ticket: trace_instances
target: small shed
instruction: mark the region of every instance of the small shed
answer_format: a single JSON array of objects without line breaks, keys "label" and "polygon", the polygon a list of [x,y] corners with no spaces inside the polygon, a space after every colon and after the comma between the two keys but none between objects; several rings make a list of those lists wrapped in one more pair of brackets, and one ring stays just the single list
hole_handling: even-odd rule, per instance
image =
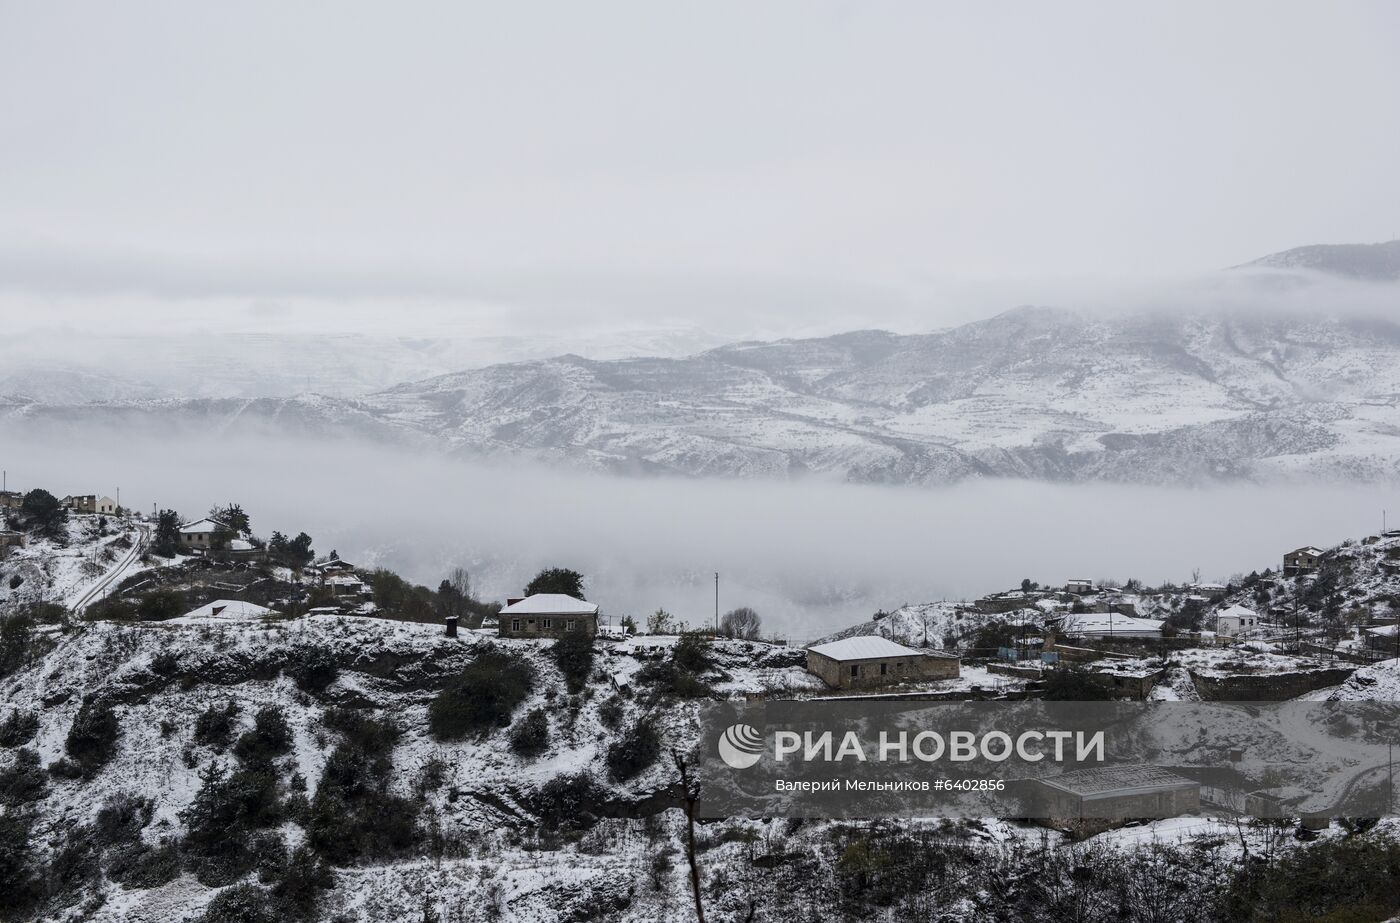
[{"label": "small shed", "polygon": [[910,648],[879,636],[857,636],[815,645],[807,649],[808,670],[833,688],[858,688],[887,685],[905,681],[955,678],[960,675],[960,661],[956,655]]}]

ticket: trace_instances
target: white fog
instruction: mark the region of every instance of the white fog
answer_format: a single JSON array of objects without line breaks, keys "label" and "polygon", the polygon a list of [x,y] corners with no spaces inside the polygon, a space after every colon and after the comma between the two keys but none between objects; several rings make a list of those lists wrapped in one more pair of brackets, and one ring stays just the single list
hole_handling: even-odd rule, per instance
[{"label": "white fog", "polygon": [[823,482],[626,479],[523,466],[497,467],[345,443],[219,441],[141,442],[95,433],[87,444],[2,440],[0,452],[12,488],[48,487],[56,493],[121,491],[122,503],[149,511],[153,504],[199,515],[216,503],[237,501],[250,511],[256,533],[307,531],[322,555],[333,549],[356,563],[383,565],[434,587],[455,565],[467,566],[486,600],[517,593],[538,568],[560,564],[586,573],[588,596],[612,616],[643,616],[661,607],[694,625],[714,617],[713,572],[720,571],[720,609],[750,604],[763,614],[766,626],[799,643],[902,604],[973,596],[1032,580],[1057,583],[1075,577],[1186,581],[1198,567],[1204,581],[1278,565],[1282,552],[1305,543],[1328,545],[1377,531],[1387,505],[1400,520],[1400,490],[1392,486],[1238,486],[1186,489],[1121,486],[1062,486],[1019,481],[981,481],[943,489],[875,487]]}]

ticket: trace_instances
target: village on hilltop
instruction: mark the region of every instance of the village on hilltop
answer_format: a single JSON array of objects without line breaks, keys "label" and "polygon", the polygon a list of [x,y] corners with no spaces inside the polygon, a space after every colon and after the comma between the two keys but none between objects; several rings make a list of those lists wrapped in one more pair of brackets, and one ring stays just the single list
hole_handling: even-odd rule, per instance
[{"label": "village on hilltop", "polygon": [[[166,509],[142,516],[101,494],[57,496],[40,491],[0,493],[7,528],[0,532],[0,605],[6,613],[29,611],[53,625],[69,619],[169,628],[192,626],[206,631],[239,626],[347,619],[435,626],[444,640],[490,639],[500,646],[577,644],[594,649],[608,685],[624,695],[654,683],[679,696],[753,701],[867,697],[880,701],[998,700],[1276,701],[1332,694],[1358,672],[1400,654],[1400,530],[1373,535],[1330,549],[1307,546],[1283,552],[1278,566],[1220,583],[1199,581],[1154,587],[1073,576],[1049,586],[1025,578],[1017,588],[966,601],[904,605],[798,648],[763,632],[760,614],[744,607],[691,626],[661,610],[648,614],[610,611],[606,601],[585,600],[584,576],[566,568],[549,568],[529,580],[522,593],[497,603],[477,599],[465,570],[447,575],[435,589],[415,584],[383,568],[361,568],[334,552],[317,554],[307,533],[259,538],[239,504],[215,505],[206,515],[185,519]],[[1113,785],[1095,776],[1092,796],[1063,779],[1061,795],[1112,799],[1116,790],[1169,794],[1185,815],[1201,811],[1201,799],[1178,795],[1189,783],[1174,773],[1159,773]]]}]

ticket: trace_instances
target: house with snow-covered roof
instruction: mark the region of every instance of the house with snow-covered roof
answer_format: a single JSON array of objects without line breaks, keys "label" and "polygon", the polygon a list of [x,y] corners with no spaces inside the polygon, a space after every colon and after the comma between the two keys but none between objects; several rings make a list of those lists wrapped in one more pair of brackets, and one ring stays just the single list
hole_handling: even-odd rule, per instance
[{"label": "house with snow-covered roof", "polygon": [[564,594],[536,594],[513,600],[497,616],[498,637],[514,638],[559,637],[579,635],[591,638],[597,634],[599,606]]},{"label": "house with snow-covered roof", "polygon": [[1255,611],[1237,603],[1217,612],[1216,632],[1221,637],[1238,637],[1258,627],[1259,623],[1259,616]]},{"label": "house with snow-covered roof", "polygon": [[807,669],[831,687],[839,689],[877,687],[901,682],[957,678],[960,674],[960,662],[957,655],[910,648],[879,636],[856,636],[813,645],[807,648]]},{"label": "house with snow-covered roof", "polygon": [[187,551],[206,551],[213,547],[216,533],[232,536],[232,530],[222,522],[211,518],[205,518],[181,526],[179,534],[181,548]]}]

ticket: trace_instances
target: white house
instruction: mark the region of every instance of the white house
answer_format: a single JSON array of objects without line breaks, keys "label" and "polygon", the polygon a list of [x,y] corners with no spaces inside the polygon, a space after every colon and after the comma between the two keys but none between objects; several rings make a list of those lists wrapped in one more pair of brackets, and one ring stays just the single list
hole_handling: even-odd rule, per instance
[{"label": "white house", "polygon": [[1095,589],[1092,580],[1081,578],[1071,578],[1066,581],[1065,587],[1065,591],[1069,593],[1080,594],[1092,593]]},{"label": "white house", "polygon": [[216,532],[231,533],[232,529],[218,521],[210,518],[206,518],[181,526],[179,535],[181,547],[187,550],[207,550],[211,547]]},{"label": "white house", "polygon": [[1221,610],[1217,613],[1217,621],[1216,630],[1218,635],[1225,637],[1237,637],[1247,633],[1258,627],[1259,623],[1259,616],[1255,611],[1244,606],[1236,604]]}]

